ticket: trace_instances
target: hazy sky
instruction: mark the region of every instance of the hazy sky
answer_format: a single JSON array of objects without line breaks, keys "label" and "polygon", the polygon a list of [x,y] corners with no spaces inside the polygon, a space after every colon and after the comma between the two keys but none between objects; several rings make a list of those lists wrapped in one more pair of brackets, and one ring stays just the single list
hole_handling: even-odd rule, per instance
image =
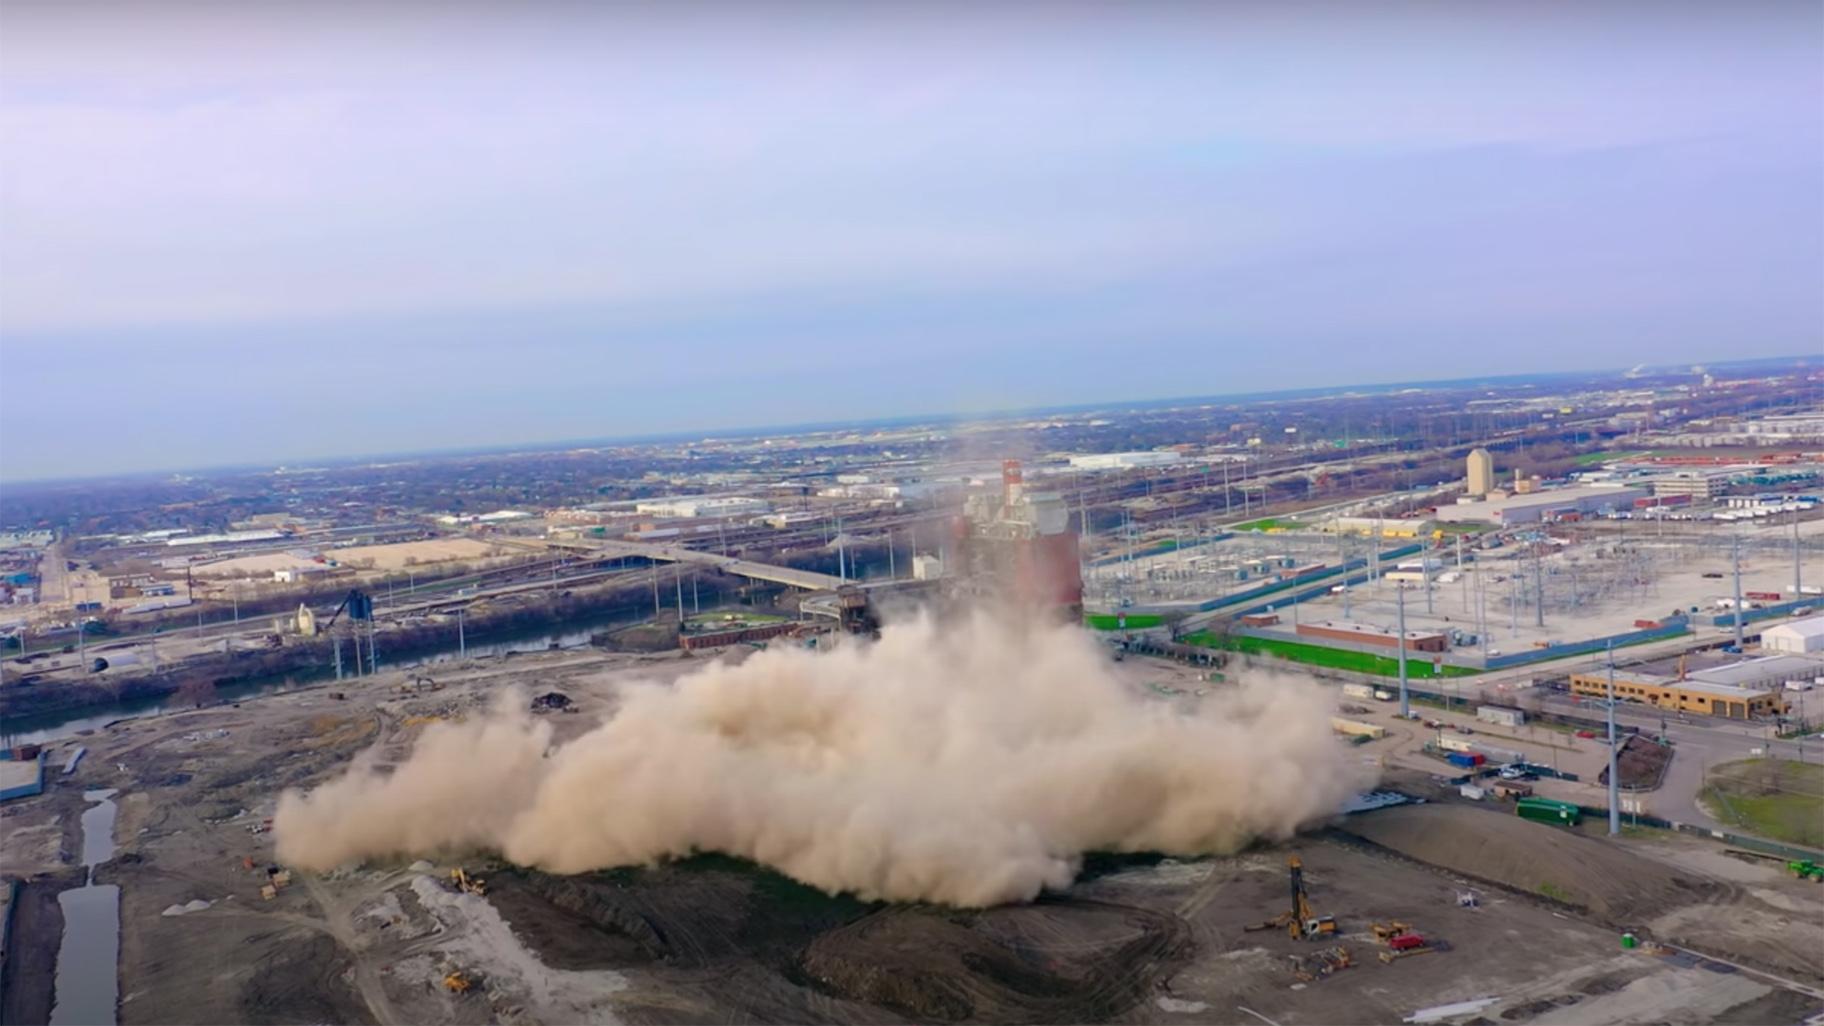
[{"label": "hazy sky", "polygon": [[0,473],[7,478],[1061,403],[1824,351],[1824,8],[1814,2],[1309,4],[710,5],[104,4],[0,3]]}]

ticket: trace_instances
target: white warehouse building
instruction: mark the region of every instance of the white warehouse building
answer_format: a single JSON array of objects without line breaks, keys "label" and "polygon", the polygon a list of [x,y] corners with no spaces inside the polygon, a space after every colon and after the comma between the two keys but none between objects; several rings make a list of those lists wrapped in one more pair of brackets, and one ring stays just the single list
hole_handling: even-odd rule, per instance
[{"label": "white warehouse building", "polygon": [[1183,460],[1182,454],[1170,451],[1135,451],[1070,456],[1070,465],[1073,469],[1086,470],[1112,470],[1175,465]]},{"label": "white warehouse building", "polygon": [[689,518],[708,517],[747,516],[768,513],[772,506],[765,500],[747,497],[716,497],[695,496],[691,497],[674,497],[636,503],[636,511],[641,514],[665,517]]},{"label": "white warehouse building", "polygon": [[1631,510],[1636,499],[1648,497],[1645,489],[1621,486],[1590,485],[1511,495],[1503,498],[1459,502],[1438,507],[1437,520],[1448,522],[1477,522],[1501,525],[1510,525],[1539,522],[1556,511],[1576,511],[1579,515],[1607,510]]},{"label": "white warehouse building", "polygon": [[1761,643],[1763,651],[1793,654],[1807,654],[1824,652],[1824,614],[1777,625],[1762,630]]}]

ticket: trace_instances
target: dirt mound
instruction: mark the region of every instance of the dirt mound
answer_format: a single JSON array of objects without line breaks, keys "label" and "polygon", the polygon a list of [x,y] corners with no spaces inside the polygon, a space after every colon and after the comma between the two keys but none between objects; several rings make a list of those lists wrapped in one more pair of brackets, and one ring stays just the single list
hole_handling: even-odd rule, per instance
[{"label": "dirt mound", "polygon": [[1004,906],[973,913],[920,907],[891,907],[815,939],[799,960],[799,972],[816,985],[842,997],[888,1008],[925,1021],[950,1022],[976,1021],[1018,1023],[1100,1021],[1119,1014],[1148,993],[1158,972],[1186,955],[1192,945],[1188,926],[1176,916],[1129,906],[1060,898],[1025,906]]},{"label": "dirt mound", "polygon": [[372,1021],[366,1004],[349,985],[346,977],[347,953],[328,936],[320,934],[294,938],[283,944],[269,945],[247,952],[249,973],[239,995],[239,1021],[250,1024],[309,1022],[363,1023]]},{"label": "dirt mound", "polygon": [[568,968],[588,968],[636,962],[662,962],[675,968],[699,967],[748,958],[781,970],[789,967],[803,945],[823,931],[865,915],[872,907],[848,897],[828,895],[745,861],[716,855],[702,855],[674,863],[568,876],[504,866],[489,875],[489,898],[546,962]]},{"label": "dirt mound", "polygon": [[[1672,747],[1635,734],[1624,738],[1617,757],[1622,788],[1635,791],[1656,789],[1660,785],[1673,756]],[[1608,770],[1605,765],[1598,775],[1598,783],[1606,786],[1608,782]]]},{"label": "dirt mound", "polygon": [[1430,804],[1386,809],[1348,818],[1340,830],[1414,859],[1468,876],[1579,907],[1600,921],[1627,926],[1676,906],[1715,899],[1722,891],[1717,881],[1638,857],[1618,847],[1562,828],[1523,820],[1512,814],[1445,804]]}]

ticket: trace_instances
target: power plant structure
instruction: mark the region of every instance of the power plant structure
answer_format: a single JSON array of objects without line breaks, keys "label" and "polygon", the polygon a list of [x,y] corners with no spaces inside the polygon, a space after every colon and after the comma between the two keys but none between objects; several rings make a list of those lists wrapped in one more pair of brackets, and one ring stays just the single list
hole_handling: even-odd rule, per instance
[{"label": "power plant structure", "polygon": [[1076,620],[1081,617],[1083,596],[1079,534],[1071,528],[1069,507],[1060,494],[1027,490],[1019,460],[1003,460],[1001,493],[973,495],[966,500],[963,515],[954,521],[950,555],[944,573],[954,591],[991,597]]}]

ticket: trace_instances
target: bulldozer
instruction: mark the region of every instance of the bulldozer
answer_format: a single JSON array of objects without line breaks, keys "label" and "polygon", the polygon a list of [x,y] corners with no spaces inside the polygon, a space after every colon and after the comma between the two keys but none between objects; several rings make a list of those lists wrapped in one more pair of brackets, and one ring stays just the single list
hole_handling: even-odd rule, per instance
[{"label": "bulldozer", "polygon": [[1303,880],[1302,860],[1295,856],[1289,856],[1287,860],[1292,903],[1289,909],[1272,919],[1244,927],[1246,931],[1285,928],[1292,939],[1313,940],[1336,934],[1337,926],[1333,916],[1317,916],[1310,905]]},{"label": "bulldozer", "polygon": [[473,983],[466,974],[459,970],[448,972],[442,982],[445,989],[454,994],[464,994],[472,988]]},{"label": "bulldozer", "polygon": [[453,887],[457,892],[479,896],[485,896],[485,881],[477,877],[471,877],[460,867],[455,867],[450,870],[450,880]]}]

